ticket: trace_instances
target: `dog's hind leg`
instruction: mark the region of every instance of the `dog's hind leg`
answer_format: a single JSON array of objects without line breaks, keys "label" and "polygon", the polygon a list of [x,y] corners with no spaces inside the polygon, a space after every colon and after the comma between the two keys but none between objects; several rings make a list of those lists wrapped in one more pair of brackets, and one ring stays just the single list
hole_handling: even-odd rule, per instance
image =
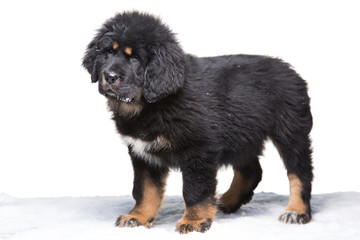
[{"label": "dog's hind leg", "polygon": [[260,165],[258,159],[252,161],[249,165],[239,168],[234,167],[234,176],[231,184],[229,189],[222,195],[218,201],[218,209],[225,213],[232,213],[238,210],[242,205],[247,203],[251,200],[254,193],[253,191],[261,180],[262,176],[262,170]]},{"label": "dog's hind leg", "polygon": [[288,205],[284,213],[280,215],[279,220],[285,223],[308,223],[311,219],[311,208],[310,204],[311,192],[311,183],[313,178],[312,167],[310,140],[308,136],[297,135],[297,137],[290,140],[285,141],[284,138],[273,138],[273,141],[280,153],[283,159],[286,168],[290,186],[290,193]]}]

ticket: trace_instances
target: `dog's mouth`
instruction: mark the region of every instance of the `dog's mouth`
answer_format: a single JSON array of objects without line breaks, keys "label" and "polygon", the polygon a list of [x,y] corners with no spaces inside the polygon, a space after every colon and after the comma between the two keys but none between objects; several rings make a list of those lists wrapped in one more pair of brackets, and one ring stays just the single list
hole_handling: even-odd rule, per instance
[{"label": "dog's mouth", "polygon": [[107,90],[105,91],[100,91],[101,94],[108,98],[112,98],[117,100],[120,101],[127,103],[132,103],[136,100],[134,98],[128,97],[120,96],[113,91],[111,90]]}]

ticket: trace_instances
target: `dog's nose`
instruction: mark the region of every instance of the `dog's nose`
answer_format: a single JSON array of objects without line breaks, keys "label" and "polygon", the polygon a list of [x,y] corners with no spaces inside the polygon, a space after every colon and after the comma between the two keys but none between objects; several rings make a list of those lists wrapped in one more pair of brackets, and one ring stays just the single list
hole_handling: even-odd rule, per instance
[{"label": "dog's nose", "polygon": [[110,84],[112,84],[118,81],[119,81],[120,77],[119,79],[119,75],[112,71],[105,71],[104,73],[104,77],[107,83],[108,82]]}]

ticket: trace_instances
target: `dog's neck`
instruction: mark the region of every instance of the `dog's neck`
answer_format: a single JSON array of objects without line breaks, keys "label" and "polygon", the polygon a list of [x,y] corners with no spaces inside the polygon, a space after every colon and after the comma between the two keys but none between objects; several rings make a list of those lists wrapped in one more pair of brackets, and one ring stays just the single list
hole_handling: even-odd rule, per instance
[{"label": "dog's neck", "polygon": [[109,98],[107,102],[109,110],[119,115],[120,116],[128,118],[133,117],[137,115],[142,111],[143,107],[143,103],[141,102],[132,103],[128,103],[111,98]]}]

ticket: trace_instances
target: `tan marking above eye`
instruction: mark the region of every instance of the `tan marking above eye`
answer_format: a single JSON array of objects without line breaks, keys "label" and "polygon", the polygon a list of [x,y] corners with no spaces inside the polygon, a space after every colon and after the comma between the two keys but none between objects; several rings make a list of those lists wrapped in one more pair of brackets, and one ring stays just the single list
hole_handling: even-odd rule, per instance
[{"label": "tan marking above eye", "polygon": [[130,56],[131,54],[132,56],[132,48],[130,47],[126,47],[124,50],[125,53]]},{"label": "tan marking above eye", "polygon": [[113,43],[113,49],[116,50],[119,46],[119,45],[115,40]]}]

